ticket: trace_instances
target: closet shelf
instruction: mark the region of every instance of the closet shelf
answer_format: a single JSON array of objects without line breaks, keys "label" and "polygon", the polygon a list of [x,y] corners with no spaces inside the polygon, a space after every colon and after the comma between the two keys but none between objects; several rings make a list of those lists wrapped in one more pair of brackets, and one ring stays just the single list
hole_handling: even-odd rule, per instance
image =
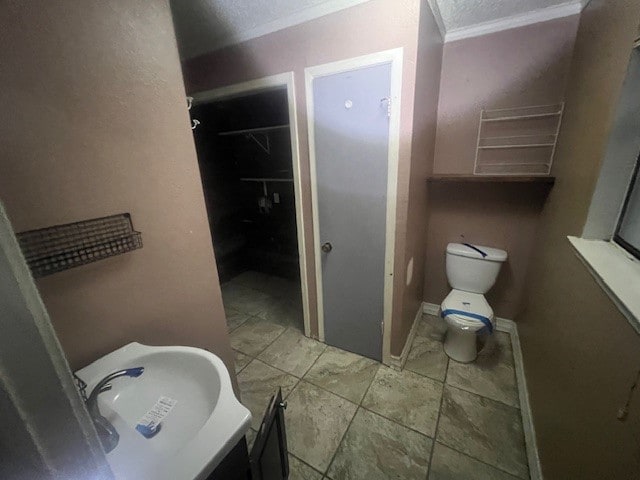
[{"label": "closet shelf", "polygon": [[240,178],[241,181],[248,182],[253,182],[262,183],[263,189],[263,193],[265,197],[268,195],[268,191],[267,184],[275,182],[282,183],[293,183],[293,179],[287,178]]},{"label": "closet shelf", "polygon": [[528,176],[524,175],[483,175],[461,174],[435,174],[427,177],[427,181],[431,183],[450,182],[490,183],[532,183],[553,185],[555,182],[555,177],[546,175],[536,176],[532,175]]},{"label": "closet shelf", "polygon": [[[271,154],[271,145],[269,136],[269,132],[285,129],[289,129],[289,124],[284,124],[280,125],[255,128],[218,132],[218,136],[232,136],[241,135],[248,139],[250,139],[261,149],[267,154]],[[261,135],[264,141],[262,141],[255,135]]]},{"label": "closet shelf", "polygon": [[293,179],[287,178],[240,178],[241,181],[250,182],[293,182]]},{"label": "closet shelf", "polygon": [[219,132],[218,135],[221,136],[244,135],[254,133],[263,133],[276,130],[285,129],[289,128],[289,124],[279,125],[246,129],[227,131]]}]

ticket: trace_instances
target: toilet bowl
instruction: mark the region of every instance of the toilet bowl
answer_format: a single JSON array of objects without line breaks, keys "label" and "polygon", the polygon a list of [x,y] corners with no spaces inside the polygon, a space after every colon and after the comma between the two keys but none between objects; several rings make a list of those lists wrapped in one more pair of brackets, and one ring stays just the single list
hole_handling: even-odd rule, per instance
[{"label": "toilet bowl", "polygon": [[459,362],[466,363],[474,361],[477,357],[476,336],[483,333],[492,334],[495,327],[493,311],[483,295],[453,289],[441,304],[441,314],[447,325],[447,332],[444,344],[445,353],[451,358]]},{"label": "toilet bowl", "polygon": [[449,284],[453,288],[441,304],[441,314],[447,325],[447,332],[444,344],[445,353],[452,359],[464,363],[473,362],[477,357],[476,336],[480,334],[493,334],[495,323],[493,311],[484,296],[495,283],[502,264],[506,261],[508,255],[505,251],[493,248],[468,244],[451,243],[447,246],[446,257],[446,271]]}]

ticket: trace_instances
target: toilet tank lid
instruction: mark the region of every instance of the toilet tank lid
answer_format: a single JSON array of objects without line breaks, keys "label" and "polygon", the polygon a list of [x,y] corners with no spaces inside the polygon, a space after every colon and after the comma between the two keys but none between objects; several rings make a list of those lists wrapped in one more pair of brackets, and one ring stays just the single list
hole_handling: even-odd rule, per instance
[{"label": "toilet tank lid", "polygon": [[446,251],[449,254],[472,258],[482,259],[490,261],[503,262],[507,260],[507,252],[503,250],[484,246],[467,243],[448,243]]}]

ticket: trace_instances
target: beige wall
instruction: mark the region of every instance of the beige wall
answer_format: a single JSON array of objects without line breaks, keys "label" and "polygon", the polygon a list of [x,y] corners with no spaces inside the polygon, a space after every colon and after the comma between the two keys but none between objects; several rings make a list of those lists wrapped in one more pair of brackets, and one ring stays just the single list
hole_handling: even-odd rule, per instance
[{"label": "beige wall", "polygon": [[[563,100],[565,87],[579,16],[575,15],[545,22],[444,44],[435,156],[433,171],[437,174],[473,174],[480,109],[557,103]],[[505,249],[510,257],[502,270],[497,283],[487,296],[497,316],[514,319],[521,310],[524,281],[529,264],[540,212],[546,199],[547,187],[523,184],[496,184],[434,183],[429,190],[429,215],[426,246],[426,276],[424,300],[439,305],[450,290],[445,273],[445,251],[447,243],[463,241]]]},{"label": "beige wall", "polygon": [[579,15],[567,17],[476,37],[445,43],[443,55],[434,168],[435,174],[473,174],[480,110],[484,108],[504,108],[559,103],[563,98],[567,72],[569,68]]},{"label": "beige wall", "polygon": [[443,45],[438,28],[430,8],[424,1],[421,5],[415,86],[414,111],[407,221],[407,232],[404,245],[396,245],[404,254],[403,264],[406,269],[410,261],[413,265],[412,275],[405,271],[404,281],[406,286],[403,293],[402,314],[393,325],[391,350],[393,355],[400,355],[403,348],[417,312],[422,309],[423,293],[425,282],[425,246],[427,236],[428,202],[426,177],[432,171],[435,142],[439,88]]},{"label": "beige wall", "polygon": [[585,221],[629,57],[630,48],[640,17],[640,3],[634,0],[611,2],[603,0],[592,0],[582,16],[567,88],[566,111],[553,173],[558,178],[542,214],[534,248],[527,288],[525,312],[518,318],[526,374],[543,471],[545,479],[640,479],[640,398],[637,391],[626,423],[616,420],[617,409],[624,405],[629,388],[640,365],[640,339],[576,257],[566,239],[566,235],[579,235]]},{"label": "beige wall", "polygon": [[[312,334],[317,335],[316,292],[311,220],[311,204],[304,74],[305,67],[331,62],[393,48],[404,47],[404,61],[402,86],[401,133],[398,180],[398,195],[395,270],[394,304],[393,317],[403,324],[408,320],[403,317],[403,306],[406,268],[404,246],[407,233],[407,219],[409,196],[409,179],[411,167],[414,109],[413,99],[415,86],[419,23],[421,8],[428,8],[424,0],[373,0],[360,5],[255,39],[186,61],[183,65],[187,90],[192,93],[293,70],[295,75],[301,163],[303,214],[308,220],[305,230],[308,268],[307,280],[309,285]],[[400,341],[393,339],[397,354]],[[425,54],[430,58],[438,56],[430,52]],[[431,28],[435,29],[435,23],[430,19]],[[410,314],[412,321],[416,311]]]},{"label": "beige wall", "polygon": [[0,14],[0,52],[1,155],[0,196],[17,232],[122,212],[131,212],[135,228],[142,232],[144,249],[39,279],[37,284],[72,368],[77,369],[116,348],[134,340],[149,344],[182,344],[206,348],[221,356],[235,377],[193,141],[189,127],[182,76],[169,7],[165,0],[98,1],[6,2]]},{"label": "beige wall", "polygon": [[491,183],[438,183],[430,183],[428,195],[429,203],[424,298],[426,302],[440,305],[451,289],[446,279],[445,262],[446,245],[450,242],[469,242],[507,250],[509,258],[502,268],[495,286],[487,293],[487,299],[496,315],[503,318],[515,319],[521,310],[524,284],[541,212],[549,189],[546,185],[505,183],[498,185]]}]

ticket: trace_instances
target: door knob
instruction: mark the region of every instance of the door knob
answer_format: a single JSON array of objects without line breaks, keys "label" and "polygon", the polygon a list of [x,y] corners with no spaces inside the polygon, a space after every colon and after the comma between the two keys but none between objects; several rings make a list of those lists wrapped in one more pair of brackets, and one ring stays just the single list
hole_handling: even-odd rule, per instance
[{"label": "door knob", "polygon": [[329,242],[325,242],[321,247],[322,251],[326,253],[329,253],[332,249],[332,244]]}]

